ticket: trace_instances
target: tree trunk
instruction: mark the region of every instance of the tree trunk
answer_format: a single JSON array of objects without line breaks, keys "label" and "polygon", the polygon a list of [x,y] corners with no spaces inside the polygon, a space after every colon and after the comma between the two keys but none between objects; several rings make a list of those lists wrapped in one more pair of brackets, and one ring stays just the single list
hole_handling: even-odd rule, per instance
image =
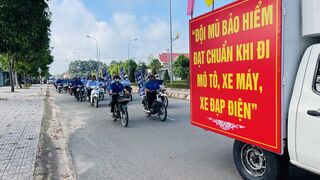
[{"label": "tree trunk", "polygon": [[25,71],[23,76],[25,77],[23,77],[24,81],[24,88],[27,88],[27,82],[26,78],[26,74]]},{"label": "tree trunk", "polygon": [[14,74],[15,78],[15,83],[16,89],[20,87],[20,83],[18,79],[18,74],[15,70]]},{"label": "tree trunk", "polygon": [[18,83],[21,90],[23,88],[21,83],[22,81],[22,77],[21,76],[23,75],[19,74],[18,75]]},{"label": "tree trunk", "polygon": [[9,60],[9,79],[11,88],[11,92],[14,92],[14,88],[13,73],[13,60],[11,57]]}]

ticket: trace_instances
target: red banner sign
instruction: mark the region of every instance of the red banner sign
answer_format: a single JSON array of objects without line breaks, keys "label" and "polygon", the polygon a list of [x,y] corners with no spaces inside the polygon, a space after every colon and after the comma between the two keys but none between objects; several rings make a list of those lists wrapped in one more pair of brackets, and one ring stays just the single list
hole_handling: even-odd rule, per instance
[{"label": "red banner sign", "polygon": [[191,97],[191,123],[202,128],[216,132],[247,143],[252,144],[277,153],[282,153],[281,116],[281,0],[240,0],[206,14],[190,20],[190,41]]}]

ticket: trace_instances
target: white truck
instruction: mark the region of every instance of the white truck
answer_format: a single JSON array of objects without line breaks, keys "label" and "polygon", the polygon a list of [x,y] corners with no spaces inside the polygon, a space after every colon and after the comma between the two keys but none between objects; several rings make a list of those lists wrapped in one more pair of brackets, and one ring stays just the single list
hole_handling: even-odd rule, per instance
[{"label": "white truck", "polygon": [[[320,175],[320,43],[320,16],[320,0],[239,0],[226,6],[190,20],[190,43],[191,95],[191,124],[235,139],[233,150],[234,161],[240,175],[245,179],[263,180],[268,179],[283,179],[288,171],[289,163],[301,168]],[[222,37],[221,33],[215,38],[209,34],[210,26],[221,21],[220,28],[223,23],[224,15],[232,17],[232,22],[236,21],[235,15],[239,14],[240,20],[245,17],[241,11],[252,4],[258,5],[253,12],[260,8],[261,12],[271,4],[274,5],[272,24],[279,20],[280,33],[281,42],[279,48],[274,43],[270,43],[271,54],[279,50],[281,59],[279,70],[271,69],[260,73],[260,77],[269,82],[275,83],[279,90],[279,95],[276,102],[280,111],[268,104],[268,93],[274,92],[264,89],[262,94],[258,92],[249,97],[243,95],[242,101],[248,98],[252,101],[261,99],[267,102],[265,104],[259,102],[257,110],[252,112],[252,119],[248,120],[236,118],[229,111],[227,100],[240,95],[236,93],[252,94],[235,88],[236,79],[230,82],[234,85],[225,89],[203,88],[204,84],[199,84],[199,73],[205,71],[206,74],[213,72],[217,73],[219,78],[219,71],[235,75],[242,66],[251,67],[252,72],[260,61],[255,61],[255,56],[245,64],[236,62],[236,55],[230,55],[230,59],[214,63],[211,57],[212,50],[222,42],[231,44],[233,40],[239,43],[243,39],[251,38],[246,35],[241,36],[234,33],[228,40],[228,36]],[[267,138],[263,139],[264,133],[266,137],[268,133],[275,134],[275,138],[279,137],[279,143],[275,142],[279,151],[273,149]],[[220,99],[220,110],[210,108],[210,99]],[[275,131],[269,128],[266,124],[272,124],[276,117],[280,117],[280,121]],[[268,77],[273,72],[280,74],[279,82]],[[249,30],[241,33],[249,33],[252,37],[259,34]],[[196,31],[201,28],[205,32],[201,38],[201,34]],[[202,97],[205,92],[208,97],[208,101]],[[268,112],[263,110],[268,108],[275,109]],[[266,16],[259,19],[261,24],[262,18],[268,21]],[[259,32],[263,33],[262,29],[256,28]],[[272,27],[266,31],[272,33]],[[257,126],[250,126],[254,121]],[[245,28],[240,27],[238,33]],[[269,63],[275,59],[268,59]],[[209,108],[205,109],[208,103]],[[275,12],[279,8],[279,13]],[[228,69],[228,65],[233,67]],[[264,121],[259,121],[262,117]],[[273,116],[274,111],[277,115]]]}]

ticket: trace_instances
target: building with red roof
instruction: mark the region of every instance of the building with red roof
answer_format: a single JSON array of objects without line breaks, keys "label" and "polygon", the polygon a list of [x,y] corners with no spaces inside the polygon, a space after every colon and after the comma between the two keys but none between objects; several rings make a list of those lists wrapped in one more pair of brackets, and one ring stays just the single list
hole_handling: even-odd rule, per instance
[{"label": "building with red roof", "polygon": [[[164,69],[166,69],[170,67],[170,53],[162,53],[160,54],[159,55],[159,59]],[[183,55],[189,58],[189,54],[185,53],[172,53],[173,60],[173,64],[181,54],[182,55]]]}]

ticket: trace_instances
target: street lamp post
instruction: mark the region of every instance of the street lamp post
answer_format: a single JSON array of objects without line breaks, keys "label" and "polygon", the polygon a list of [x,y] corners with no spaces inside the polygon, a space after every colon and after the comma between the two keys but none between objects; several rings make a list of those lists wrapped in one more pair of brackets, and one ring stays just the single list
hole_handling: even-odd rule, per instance
[{"label": "street lamp post", "polygon": [[139,40],[136,38],[134,39],[132,39],[128,41],[128,75],[129,77],[130,68],[129,67],[130,53],[130,43],[134,41],[135,41]]},{"label": "street lamp post", "polygon": [[172,85],[173,81],[173,64],[172,60],[173,62],[172,51],[172,15],[171,4],[171,0],[169,0],[169,4],[170,18],[170,82]]},{"label": "street lamp post", "polygon": [[172,38],[172,11],[171,0],[169,0],[169,4],[170,20],[170,42],[169,40],[170,44],[170,82],[172,85],[173,81],[173,57],[172,53],[173,55],[173,51],[172,49],[173,45],[172,45],[175,40],[179,39],[180,34],[178,32],[175,38]]},{"label": "street lamp post", "polygon": [[96,38],[88,35],[85,37],[93,39],[96,41],[97,58],[97,76],[96,78],[98,81],[99,77],[99,67],[100,69],[99,64],[99,53],[98,42]]}]

